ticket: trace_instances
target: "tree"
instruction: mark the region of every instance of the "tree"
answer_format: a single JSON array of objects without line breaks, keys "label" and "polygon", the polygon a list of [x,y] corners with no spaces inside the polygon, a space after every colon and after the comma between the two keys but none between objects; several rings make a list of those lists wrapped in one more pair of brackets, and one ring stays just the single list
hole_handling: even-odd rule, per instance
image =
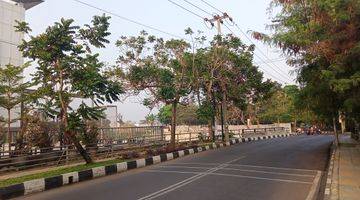
[{"label": "tree", "polygon": [[227,115],[228,105],[234,105],[243,108],[245,104],[254,102],[263,95],[268,84],[267,82],[263,82],[263,77],[261,72],[259,72],[257,67],[252,64],[253,54],[254,47],[243,44],[240,39],[232,35],[227,35],[224,37],[220,36],[216,36],[212,42],[210,47],[205,50],[205,52],[200,50],[198,57],[205,59],[204,65],[200,70],[200,75],[204,91],[206,95],[206,105],[213,105],[212,111],[209,109],[204,109],[211,113],[216,114],[218,102],[220,105],[220,109],[222,125],[224,126],[224,139],[227,143],[229,140],[229,135],[227,127],[227,123],[228,119]]},{"label": "tree", "polygon": [[[332,111],[325,109],[319,104],[320,108],[315,113],[324,112],[320,115],[329,117],[335,122],[338,115],[342,113],[358,122],[359,120],[360,104],[358,100],[360,96],[359,82],[360,68],[360,50],[359,46],[360,38],[360,5],[358,0],[352,0],[346,1],[342,0],[334,1],[330,0],[316,1],[311,0],[297,1],[287,1],[273,0],[272,7],[279,11],[272,20],[273,23],[268,26],[274,33],[270,35],[254,32],[253,36],[266,42],[271,45],[279,47],[289,56],[289,63],[296,67],[298,72],[298,79],[303,88],[309,93],[324,92],[319,96],[333,94],[326,97],[332,100],[323,103],[328,104],[330,101]],[[312,100],[317,101],[318,96],[306,96]],[[321,86],[318,89],[315,85]]]},{"label": "tree", "polygon": [[158,114],[157,115],[158,120],[159,118],[160,123],[167,125],[167,124],[171,124],[172,112],[171,105],[166,105],[162,106],[159,110]]},{"label": "tree", "polygon": [[151,124],[149,125],[153,126],[156,120],[156,115],[152,114],[148,114],[145,118],[147,124]]},{"label": "tree", "polygon": [[149,35],[143,30],[138,37],[127,37],[123,36],[117,41],[117,45],[123,52],[119,57],[118,62],[122,65],[126,80],[129,84],[129,88],[136,94],[142,91],[149,93],[149,98],[144,100],[144,104],[150,107],[160,103],[172,106],[171,133],[171,140],[168,149],[175,149],[175,135],[177,110],[178,104],[183,103],[191,91],[191,78],[192,74],[191,65],[191,56],[188,51],[189,44],[182,40],[172,39],[165,41],[161,38]]},{"label": "tree", "polygon": [[[196,104],[191,103],[187,105],[179,105],[177,109],[177,124],[184,125],[197,125],[206,124],[207,120],[199,116],[199,108]],[[164,105],[166,106],[162,106],[159,110],[158,117],[160,122],[164,124],[170,124],[172,116],[171,110],[171,106],[169,105]]]},{"label": "tree", "polygon": [[[32,80],[38,87],[36,94],[39,99],[35,102],[44,109],[47,114],[52,117],[58,117],[60,122],[60,128],[66,138],[73,143],[76,148],[87,163],[91,163],[92,160],[77,138],[77,134],[81,132],[87,120],[103,118],[102,110],[98,105],[118,100],[120,94],[123,93],[121,85],[108,79],[101,71],[105,65],[97,59],[99,55],[91,52],[91,47],[100,48],[105,47],[105,44],[109,42],[106,38],[110,33],[108,32],[109,22],[108,24],[109,17],[103,15],[101,16],[94,16],[91,25],[86,24],[82,28],[73,25],[74,20],[70,19],[64,19],[47,28],[45,32],[36,36],[30,36],[30,40],[22,42],[19,48],[23,53],[24,56],[37,62],[38,66],[33,76]],[[77,109],[71,108],[70,103],[76,98],[90,99],[97,107],[91,107],[82,102]],[[17,30],[29,34],[30,30],[25,22],[18,22]]]},{"label": "tree", "polygon": [[7,116],[6,120],[7,124],[7,135],[9,146],[9,153],[11,150],[11,144],[13,136],[11,130],[11,124],[20,119],[16,118],[11,115],[11,111],[17,106],[18,106],[25,101],[25,90],[31,85],[27,82],[23,82],[24,79],[23,74],[24,69],[28,66],[28,63],[22,66],[16,66],[9,64],[4,67],[0,67],[0,107],[4,108],[7,112]]}]

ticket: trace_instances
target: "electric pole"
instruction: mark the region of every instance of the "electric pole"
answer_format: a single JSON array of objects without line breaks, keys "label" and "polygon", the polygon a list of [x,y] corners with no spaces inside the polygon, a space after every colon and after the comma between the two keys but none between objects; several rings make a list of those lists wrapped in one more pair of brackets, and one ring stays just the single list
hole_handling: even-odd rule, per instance
[{"label": "electric pole", "polygon": [[217,32],[218,30],[218,35],[221,35],[222,34],[221,30],[221,26],[224,22],[224,20],[229,19],[232,23],[233,19],[226,13],[221,14],[223,15],[214,15],[213,18],[209,19],[207,18],[203,19],[206,20],[204,21],[210,23],[211,26],[214,27],[216,22]]}]

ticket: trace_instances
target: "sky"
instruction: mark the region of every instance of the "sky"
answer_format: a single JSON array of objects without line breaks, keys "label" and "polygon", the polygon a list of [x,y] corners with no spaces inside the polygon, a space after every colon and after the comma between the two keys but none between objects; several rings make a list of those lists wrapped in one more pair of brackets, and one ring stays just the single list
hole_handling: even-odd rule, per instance
[{"label": "sky", "polygon": [[[117,15],[115,16],[110,15],[110,30],[111,34],[108,38],[110,42],[104,49],[96,50],[100,55],[100,60],[110,65],[114,65],[119,53],[115,45],[116,40],[122,35],[127,36],[137,35],[141,30],[145,30],[149,33],[167,39],[173,38],[172,36],[123,20],[119,16],[124,17],[178,36],[186,38],[184,31],[187,27],[197,30],[201,30],[210,39],[217,33],[215,28],[209,30],[201,18],[190,13],[170,2],[172,1],[182,6],[203,17],[211,18],[210,15],[196,8],[182,0],[117,0],[80,0],[83,2]],[[270,23],[269,14],[267,10],[269,6],[270,0],[205,0],[209,3],[221,11],[228,13],[239,27],[227,25],[230,29],[246,43],[249,44],[255,43],[256,47],[254,59],[260,70],[264,72],[264,77],[272,79],[284,84],[294,84],[294,77],[291,73],[292,68],[287,65],[281,53],[278,49],[271,48],[253,39],[247,32],[250,30],[258,31],[267,33],[266,24]],[[43,32],[49,26],[63,18],[69,19],[70,18],[74,19],[76,25],[81,25],[89,23],[94,15],[100,15],[105,12],[85,5],[75,0],[47,0],[26,12],[26,20],[33,31],[32,34],[36,35]],[[115,103],[118,111],[123,117],[125,121],[129,120],[135,122],[143,119],[149,113],[149,109],[141,104],[144,95],[134,97],[130,97],[121,102]],[[210,13],[218,13],[220,12],[204,3],[202,0],[187,0]],[[35,70],[31,66],[24,74],[30,74]],[[230,33],[228,29],[223,26],[221,31],[225,34]],[[241,31],[247,34],[246,38]],[[158,112],[154,109],[152,112]]]}]

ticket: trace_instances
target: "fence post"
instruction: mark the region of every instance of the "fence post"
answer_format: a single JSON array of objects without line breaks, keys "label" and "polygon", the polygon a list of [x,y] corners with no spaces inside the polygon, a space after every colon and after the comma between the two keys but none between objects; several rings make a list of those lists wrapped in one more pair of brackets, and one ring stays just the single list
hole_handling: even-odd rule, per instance
[{"label": "fence post", "polygon": [[67,166],[69,162],[68,161],[68,156],[69,156],[68,152],[69,154],[68,150],[69,146],[67,146],[65,147],[65,151],[66,157],[65,155],[66,159],[65,162]]},{"label": "fence post", "polygon": [[166,139],[164,135],[164,126],[162,126],[161,129],[161,140],[166,141]]}]

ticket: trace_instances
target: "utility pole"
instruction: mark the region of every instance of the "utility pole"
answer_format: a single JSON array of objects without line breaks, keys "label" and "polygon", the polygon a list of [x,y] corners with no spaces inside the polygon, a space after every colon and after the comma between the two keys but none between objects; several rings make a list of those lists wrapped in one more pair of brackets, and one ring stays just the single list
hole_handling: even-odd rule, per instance
[{"label": "utility pole", "polygon": [[214,27],[216,22],[217,32],[218,30],[218,35],[222,35],[221,28],[221,26],[224,22],[224,20],[229,19],[232,23],[233,21],[233,20],[226,12],[221,15],[214,15],[213,18],[209,19],[207,18],[203,19],[206,20],[204,21],[210,23],[211,26]]},{"label": "utility pole", "polygon": [[[214,27],[216,22],[216,24],[218,35],[219,36],[223,35],[222,34],[221,30],[221,26],[224,22],[224,20],[229,19],[232,23],[233,19],[226,13],[221,14],[223,15],[214,15],[212,19],[205,18],[204,21],[210,23],[211,26]],[[225,135],[224,126],[225,123],[224,118],[224,112],[226,112],[226,107],[225,103],[222,103],[220,107],[221,123],[221,127],[222,139],[226,141],[230,140],[229,139],[228,134]],[[215,116],[213,117],[214,127],[215,133],[217,132],[216,127],[216,123]],[[226,95],[224,93],[222,102],[225,102],[225,99],[224,99]],[[217,104],[213,104],[213,109],[216,110],[216,105]],[[215,99],[212,101],[215,103]],[[219,46],[219,44],[216,45]]]}]

